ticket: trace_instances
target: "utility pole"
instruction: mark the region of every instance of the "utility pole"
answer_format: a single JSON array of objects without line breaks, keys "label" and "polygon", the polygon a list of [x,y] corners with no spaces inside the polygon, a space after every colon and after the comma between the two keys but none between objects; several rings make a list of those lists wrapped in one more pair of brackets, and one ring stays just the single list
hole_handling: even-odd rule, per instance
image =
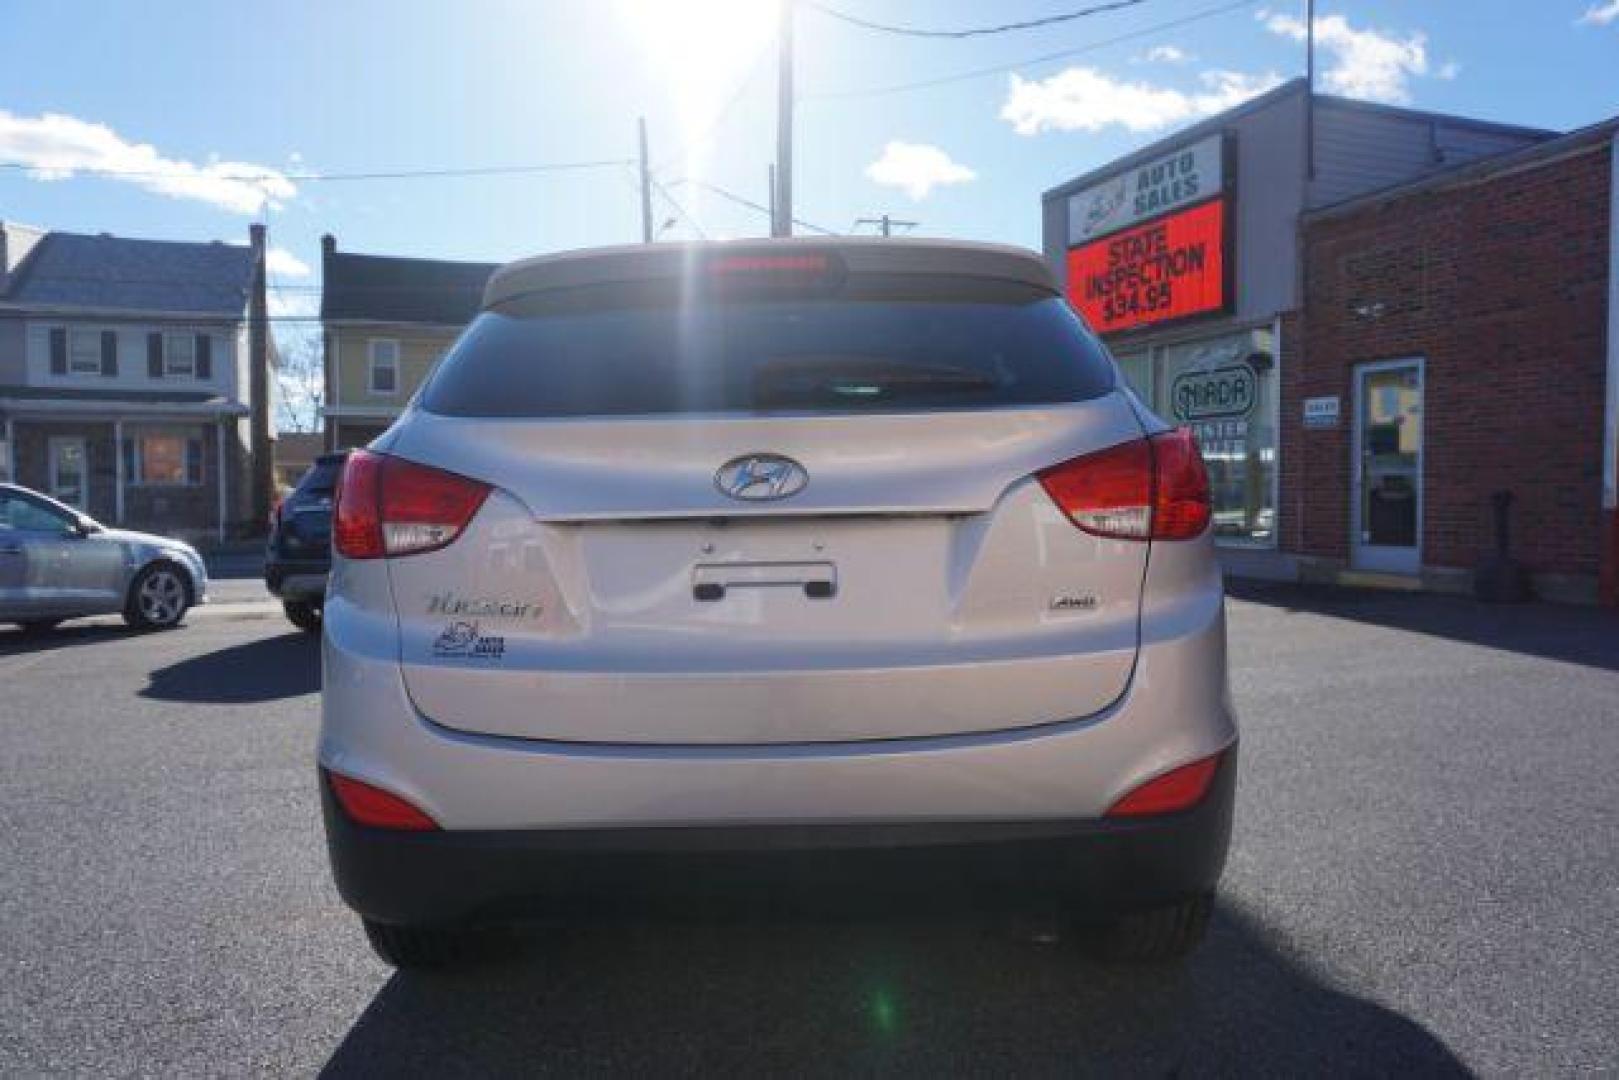
[{"label": "utility pole", "polygon": [[778,33],[778,137],[774,209],[772,237],[790,237],[792,233],[793,205],[793,166],[792,162],[794,93],[793,54],[794,0],[785,0],[781,9]]},{"label": "utility pole", "polygon": [[919,222],[907,220],[893,219],[889,214],[885,213],[876,218],[861,218],[856,220],[855,225],[857,229],[863,225],[874,225],[882,237],[887,238],[891,237],[894,228],[908,231],[919,226]]},{"label": "utility pole", "polygon": [[1307,57],[1306,68],[1307,94],[1305,114],[1305,128],[1307,180],[1314,180],[1316,173],[1316,160],[1314,135],[1315,89],[1315,0],[1306,0],[1306,39]]},{"label": "utility pole", "polygon": [[638,120],[639,144],[639,172],[643,243],[652,244],[654,237],[653,232],[651,178],[648,156],[647,131],[645,117]]}]

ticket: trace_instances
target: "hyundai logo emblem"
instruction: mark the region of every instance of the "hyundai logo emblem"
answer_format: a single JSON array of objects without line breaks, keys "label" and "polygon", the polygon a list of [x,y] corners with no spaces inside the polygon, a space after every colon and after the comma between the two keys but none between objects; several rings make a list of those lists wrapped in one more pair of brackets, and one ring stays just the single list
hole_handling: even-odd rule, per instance
[{"label": "hyundai logo emblem", "polygon": [[752,501],[764,501],[784,499],[795,495],[807,486],[810,477],[804,467],[792,459],[778,454],[761,453],[746,455],[732,459],[719,468],[715,476],[715,483],[720,492],[733,499]]}]

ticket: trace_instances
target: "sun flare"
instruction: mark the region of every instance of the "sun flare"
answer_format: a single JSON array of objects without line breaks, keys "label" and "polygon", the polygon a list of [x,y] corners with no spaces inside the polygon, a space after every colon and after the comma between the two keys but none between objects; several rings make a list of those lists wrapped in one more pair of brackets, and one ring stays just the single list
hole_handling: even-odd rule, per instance
[{"label": "sun flare", "polygon": [[780,14],[779,0],[623,0],[623,16],[657,77],[666,83],[678,113],[683,136],[691,137],[707,124],[774,37]]}]

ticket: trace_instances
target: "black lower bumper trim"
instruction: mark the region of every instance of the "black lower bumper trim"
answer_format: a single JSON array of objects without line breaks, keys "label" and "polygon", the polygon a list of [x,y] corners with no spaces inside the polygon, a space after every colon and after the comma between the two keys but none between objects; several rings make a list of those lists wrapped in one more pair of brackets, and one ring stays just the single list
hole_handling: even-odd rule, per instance
[{"label": "black lower bumper trim", "polygon": [[1149,819],[897,824],[688,827],[530,831],[393,832],[355,825],[338,808],[326,782],[321,784],[328,844],[338,890],[351,908],[378,922],[409,925],[444,924],[534,916],[613,916],[661,911],[708,915],[725,911],[874,913],[897,911],[1060,907],[1074,910],[1117,911],[1156,906],[1213,889],[1223,869],[1230,835],[1236,768],[1235,747],[1225,755],[1210,792],[1193,810]]},{"label": "black lower bumper trim", "polygon": [[[267,589],[273,594],[280,596],[283,592],[283,586],[289,579],[302,578],[319,578],[323,581],[330,571],[330,559],[290,560],[272,559],[266,562],[264,574]],[[312,595],[318,596],[324,593],[324,586]],[[302,597],[288,597],[294,599]]]}]

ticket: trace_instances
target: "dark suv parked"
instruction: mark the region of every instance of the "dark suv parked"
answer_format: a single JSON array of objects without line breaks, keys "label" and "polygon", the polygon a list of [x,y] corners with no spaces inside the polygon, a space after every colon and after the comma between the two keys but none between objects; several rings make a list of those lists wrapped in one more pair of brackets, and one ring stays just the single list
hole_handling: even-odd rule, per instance
[{"label": "dark suv parked", "polygon": [[282,599],[286,616],[297,626],[312,633],[319,630],[331,558],[331,525],[334,494],[347,454],[332,454],[319,457],[273,514],[266,554],[265,579],[270,591]]}]

